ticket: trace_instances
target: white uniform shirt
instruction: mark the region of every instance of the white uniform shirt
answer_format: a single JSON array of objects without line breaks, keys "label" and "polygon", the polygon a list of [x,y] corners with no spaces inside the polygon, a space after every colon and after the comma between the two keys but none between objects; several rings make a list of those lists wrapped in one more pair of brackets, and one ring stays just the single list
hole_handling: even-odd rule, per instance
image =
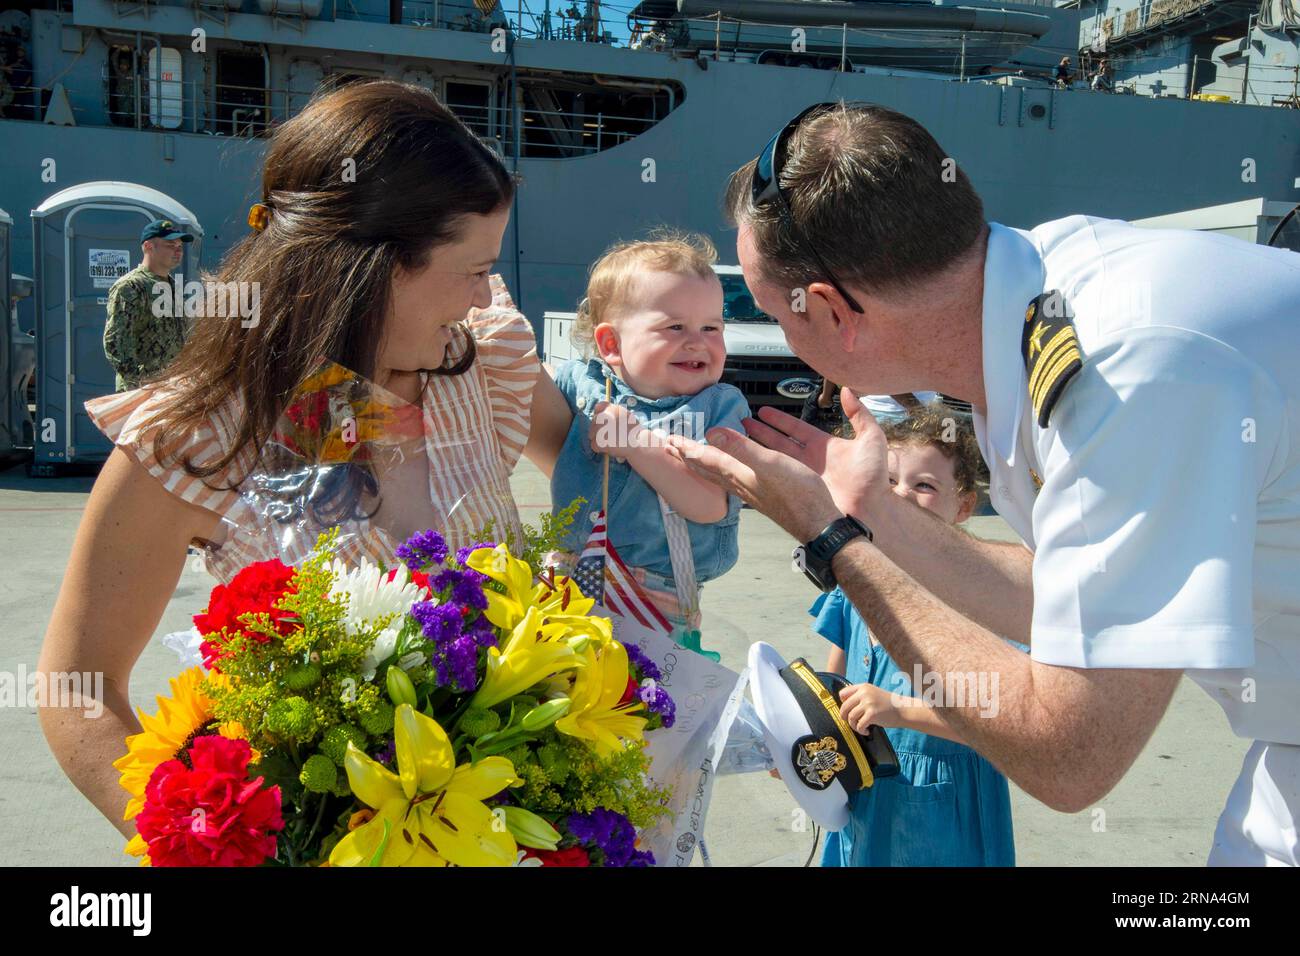
[{"label": "white uniform shirt", "polygon": [[[991,224],[985,275],[983,337],[986,414],[975,413],[976,436],[990,468],[992,504],[1034,551],[1032,657],[1040,662],[1073,667],[1183,669],[1223,706],[1237,735],[1300,745],[1300,256],[1205,233],[1138,229],[1121,222],[1075,216],[1023,231]],[[1040,429],[1030,402],[1020,344],[1027,305],[1036,295],[1059,289],[1076,327],[1083,364]]]}]

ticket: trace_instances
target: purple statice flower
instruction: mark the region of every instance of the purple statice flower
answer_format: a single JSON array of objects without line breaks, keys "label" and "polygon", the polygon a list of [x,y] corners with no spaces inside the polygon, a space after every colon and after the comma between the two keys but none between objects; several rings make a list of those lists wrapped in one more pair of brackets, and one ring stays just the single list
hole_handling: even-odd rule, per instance
[{"label": "purple statice flower", "polygon": [[493,647],[498,646],[498,640],[494,626],[486,616],[479,614],[466,625],[465,632],[474,638],[480,647]]},{"label": "purple statice flower", "polygon": [[427,640],[442,647],[459,637],[463,631],[464,615],[460,607],[454,604],[436,604],[427,601],[415,603],[412,607],[410,613],[421,625],[423,633]]},{"label": "purple statice flower", "polygon": [[651,683],[640,688],[638,692],[639,698],[647,707],[650,712],[661,716],[663,728],[671,728],[675,721],[675,703],[672,698],[663,688]]},{"label": "purple statice flower", "polygon": [[436,531],[431,529],[416,534],[394,550],[398,559],[403,561],[412,571],[421,571],[431,565],[441,565],[449,553],[444,537]]},{"label": "purple statice flower", "polygon": [[571,814],[566,821],[566,826],[570,834],[581,843],[593,845],[604,853],[606,865],[615,867],[634,866],[646,866],[653,862],[652,854],[635,850],[636,833],[630,821],[624,815],[602,807],[597,807],[589,814]]},{"label": "purple statice flower", "polygon": [[474,690],[476,686],[478,654],[478,645],[471,635],[462,635],[445,646],[441,657],[437,660],[436,667],[439,685],[454,686],[457,691],[464,693]]},{"label": "purple statice flower", "polygon": [[464,566],[470,554],[474,551],[481,548],[494,548],[498,545],[493,542],[485,541],[466,546],[458,549],[455,554],[455,558],[458,564]]},{"label": "purple statice flower", "polygon": [[472,570],[460,570],[449,568],[440,572],[429,581],[431,586],[438,594],[445,594],[450,590],[450,601],[480,611],[486,609],[488,603],[484,591],[484,584],[489,580],[487,576]]},{"label": "purple statice flower", "polygon": [[470,609],[454,603],[436,604],[432,602],[420,602],[412,607],[411,614],[421,625],[424,636],[430,645],[430,661],[434,665],[437,685],[453,687],[461,694],[474,690],[477,682],[478,654],[480,647],[496,646],[496,636],[491,624],[479,614],[467,625],[467,614],[472,613]]},{"label": "purple statice flower", "polygon": [[637,644],[628,643],[624,645],[627,652],[630,665],[644,678],[648,678],[654,681],[662,680],[662,674],[658,667],[642,650]]},{"label": "purple statice flower", "polygon": [[479,611],[485,610],[489,604],[484,591],[484,586],[489,580],[486,576],[472,570],[464,571],[461,578],[453,587],[452,596],[455,601]]}]

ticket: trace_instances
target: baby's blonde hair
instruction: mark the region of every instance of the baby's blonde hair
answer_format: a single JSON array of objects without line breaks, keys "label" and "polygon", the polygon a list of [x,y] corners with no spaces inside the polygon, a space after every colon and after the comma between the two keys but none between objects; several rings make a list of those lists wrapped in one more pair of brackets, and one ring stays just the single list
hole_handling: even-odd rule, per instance
[{"label": "baby's blonde hair", "polygon": [[585,297],[579,303],[577,315],[571,331],[571,341],[586,354],[593,342],[595,327],[605,321],[613,308],[624,301],[632,281],[640,271],[654,271],[705,278],[716,276],[712,268],[717,259],[716,248],[707,236],[664,227],[651,231],[648,240],[619,242],[608,248],[592,265]]}]

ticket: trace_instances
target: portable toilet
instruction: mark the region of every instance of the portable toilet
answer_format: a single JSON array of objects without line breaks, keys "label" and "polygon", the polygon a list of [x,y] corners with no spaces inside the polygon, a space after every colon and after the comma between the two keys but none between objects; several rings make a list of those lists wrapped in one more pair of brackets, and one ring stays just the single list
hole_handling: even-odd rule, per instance
[{"label": "portable toilet", "polygon": [[36,359],[35,335],[31,330],[34,323],[25,320],[24,314],[30,310],[34,283],[30,277],[17,273],[11,273],[9,287],[10,300],[15,302],[11,312],[10,326],[11,332],[8,373],[10,410],[9,426],[17,446],[30,453],[33,442],[32,411],[29,402],[30,389],[34,386]]},{"label": "portable toilet", "polygon": [[9,394],[12,378],[13,352],[11,324],[13,322],[10,286],[12,219],[4,210],[0,208],[0,306],[3,310],[4,324],[3,335],[0,335],[0,382],[4,385],[5,399],[0,405],[0,458],[8,455],[21,440],[21,436],[16,434]]},{"label": "portable toilet", "polygon": [[95,427],[83,409],[86,401],[115,391],[115,374],[102,349],[108,292],[117,279],[142,263],[140,232],[153,219],[169,219],[196,238],[184,246],[184,258],[172,277],[197,279],[202,229],[196,217],[186,207],[160,191],[135,183],[100,181],[73,186],[56,193],[32,211],[34,276],[36,285],[37,390],[33,474],[52,476],[63,463],[104,461],[112,445]]}]

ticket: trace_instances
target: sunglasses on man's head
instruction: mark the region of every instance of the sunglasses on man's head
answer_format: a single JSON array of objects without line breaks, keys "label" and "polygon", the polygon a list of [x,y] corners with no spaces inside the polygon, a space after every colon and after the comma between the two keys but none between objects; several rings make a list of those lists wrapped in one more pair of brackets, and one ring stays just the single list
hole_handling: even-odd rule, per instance
[{"label": "sunglasses on man's head", "polygon": [[[818,103],[802,111],[771,139],[756,160],[751,185],[751,200],[755,209],[764,206],[775,200],[779,202],[782,215],[790,229],[798,236],[802,235],[794,221],[794,216],[787,197],[779,182],[781,169],[785,158],[785,146],[790,136],[809,115],[827,109],[836,107],[838,103]],[[831,271],[812,242],[806,240],[803,244],[812,255],[829,282],[855,312],[860,313],[864,311],[853,296],[848,293]]]}]

